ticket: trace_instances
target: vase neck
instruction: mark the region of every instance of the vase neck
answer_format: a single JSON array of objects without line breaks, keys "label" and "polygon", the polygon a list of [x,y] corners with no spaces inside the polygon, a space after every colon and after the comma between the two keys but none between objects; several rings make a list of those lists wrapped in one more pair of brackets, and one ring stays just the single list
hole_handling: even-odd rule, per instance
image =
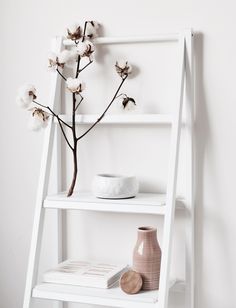
[{"label": "vase neck", "polygon": [[154,238],[156,241],[157,237],[157,230],[156,228],[148,227],[142,227],[138,228],[138,239],[140,240],[149,239],[153,240]]}]

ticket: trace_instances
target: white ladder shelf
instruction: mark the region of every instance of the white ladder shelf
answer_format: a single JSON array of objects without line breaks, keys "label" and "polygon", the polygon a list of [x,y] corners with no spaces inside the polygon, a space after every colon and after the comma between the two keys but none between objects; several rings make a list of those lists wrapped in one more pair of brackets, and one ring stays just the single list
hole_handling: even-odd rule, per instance
[{"label": "white ladder shelf", "polygon": [[[62,307],[63,302],[72,302],[126,308],[168,308],[169,291],[173,291],[179,286],[178,282],[170,282],[169,277],[174,218],[176,210],[183,210],[187,212],[185,245],[186,249],[186,269],[185,290],[186,308],[194,308],[194,211],[193,188],[193,77],[193,35],[191,30],[187,30],[180,33],[148,37],[102,38],[96,39],[95,44],[120,44],[160,42],[178,42],[179,62],[178,93],[176,100],[175,113],[170,114],[108,115],[103,118],[100,124],[148,124],[171,125],[172,131],[169,170],[166,195],[141,193],[135,199],[113,200],[104,200],[98,199],[86,193],[82,193],[77,197],[67,198],[62,192],[48,197],[49,170],[52,154],[53,143],[59,142],[56,119],[52,119],[46,130],[43,151],[41,168],[33,228],[26,284],[23,308],[33,308],[32,298],[38,298],[58,301],[58,307]],[[141,292],[131,296],[124,293],[116,286],[108,290],[37,282],[38,267],[45,212],[48,208],[57,210],[60,218],[60,209],[112,212],[150,214],[163,215],[164,219],[161,269],[160,280],[160,289],[156,291]],[[176,199],[176,188],[178,165],[179,148],[181,129],[183,123],[182,114],[183,101],[185,101],[186,109],[186,117],[185,121],[187,158],[186,162],[187,178],[187,193],[184,201]],[[49,106],[55,110],[59,104],[60,79],[56,73],[52,73],[52,86]],[[52,51],[57,52],[70,45],[70,41],[58,37],[53,40]],[[89,124],[94,122],[98,116],[94,115],[76,115],[76,124]],[[57,191],[60,191],[59,167],[57,177]],[[69,118],[64,114],[63,120],[69,122]],[[58,168],[60,163],[60,153],[57,158]],[[54,135],[55,127],[57,134]],[[60,255],[57,260],[60,261]]]}]

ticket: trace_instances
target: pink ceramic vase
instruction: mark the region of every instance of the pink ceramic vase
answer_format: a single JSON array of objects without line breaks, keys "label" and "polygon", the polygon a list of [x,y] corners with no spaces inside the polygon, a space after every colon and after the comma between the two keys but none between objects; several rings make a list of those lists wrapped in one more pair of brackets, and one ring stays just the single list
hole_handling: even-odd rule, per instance
[{"label": "pink ceramic vase", "polygon": [[145,290],[152,290],[159,289],[160,268],[161,262],[161,250],[159,244],[157,240],[157,229],[150,227],[139,227],[138,230],[138,236],[136,244],[134,249],[133,256],[133,270],[141,274],[143,280],[143,284],[142,289]]}]

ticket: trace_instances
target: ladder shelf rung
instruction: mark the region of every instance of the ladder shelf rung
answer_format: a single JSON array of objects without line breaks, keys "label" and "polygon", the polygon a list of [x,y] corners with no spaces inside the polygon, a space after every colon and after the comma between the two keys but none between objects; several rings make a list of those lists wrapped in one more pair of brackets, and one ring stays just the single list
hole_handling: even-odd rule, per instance
[{"label": "ladder shelf rung", "polygon": [[[99,122],[102,124],[163,124],[168,125],[172,124],[173,120],[173,115],[171,114],[108,114]],[[92,124],[98,119],[100,115],[98,114],[77,114],[75,120],[77,125],[78,124]],[[67,123],[71,123],[72,120],[70,116],[62,114],[60,115],[59,115],[61,119]],[[58,121],[55,117],[55,123],[58,123]]]},{"label": "ladder shelf rung", "polygon": [[[125,199],[100,199],[95,197],[89,193],[81,193],[75,194],[71,197],[67,197],[65,192],[60,194],[49,196],[45,199],[44,204],[44,208],[59,209],[85,210],[94,211],[108,212],[127,213],[135,213],[152,214],[165,215],[166,211],[165,202],[166,194],[144,193],[139,193],[135,198]],[[184,204],[182,201],[178,200],[176,204],[177,209],[184,209]]]},{"label": "ladder shelf rung", "polygon": [[[159,43],[166,42],[178,42],[179,40],[179,34],[177,33],[170,33],[168,34],[161,34],[150,36],[146,36],[118,37],[101,37],[94,39],[93,43],[97,45],[122,44],[129,44],[146,43],[161,42]],[[75,42],[69,39],[64,39],[63,42],[64,46],[75,46]]]},{"label": "ladder shelf rung", "polygon": [[[75,302],[80,303],[100,305],[124,308],[157,308],[158,296],[158,290],[151,291],[141,292],[135,295],[128,295],[121,291],[118,285],[108,289],[104,289],[84,287],[69,285],[46,283],[42,283],[33,287],[32,297],[36,298],[56,300],[68,302]],[[179,282],[175,280],[170,282],[170,290],[174,292]]]}]

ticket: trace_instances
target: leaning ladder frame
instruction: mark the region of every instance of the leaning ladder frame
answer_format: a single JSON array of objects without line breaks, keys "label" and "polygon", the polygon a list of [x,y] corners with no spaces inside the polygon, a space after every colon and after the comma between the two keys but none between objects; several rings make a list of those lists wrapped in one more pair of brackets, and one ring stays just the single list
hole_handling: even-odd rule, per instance
[{"label": "leaning ladder frame", "polygon": [[[170,158],[167,188],[166,205],[167,209],[164,222],[162,258],[159,295],[157,305],[158,308],[167,308],[168,306],[170,264],[175,208],[179,148],[182,119],[183,96],[185,98],[186,112],[186,142],[187,160],[186,164],[187,172],[187,181],[185,205],[188,217],[186,229],[186,308],[194,308],[194,207],[193,184],[193,84],[192,80],[193,72],[193,35],[191,30],[187,30],[179,34],[148,37],[106,38],[97,39],[97,44],[143,43],[156,42],[167,42],[178,41],[179,45],[179,68],[178,93],[176,110],[172,126]],[[53,146],[53,140],[55,136],[55,145],[57,150],[60,149],[60,138],[57,130],[55,133],[55,122],[51,119],[45,133],[41,166],[35,213],[31,243],[27,275],[23,308],[31,308],[32,289],[36,284],[38,273],[38,268],[45,211],[43,207],[43,202],[47,194],[49,179],[49,175]],[[61,80],[57,73],[52,73],[52,81],[49,106],[58,110],[57,103],[59,106]],[[57,209],[57,215],[58,241],[57,259],[60,263],[62,253],[61,244],[61,210]],[[56,165],[54,172],[56,183],[54,188],[58,193],[60,190],[60,151],[57,152]],[[52,51],[57,52],[62,50],[64,46],[69,45],[67,40],[63,42],[62,37],[58,37],[52,40]],[[59,302],[56,307],[61,307],[64,305]]]}]

